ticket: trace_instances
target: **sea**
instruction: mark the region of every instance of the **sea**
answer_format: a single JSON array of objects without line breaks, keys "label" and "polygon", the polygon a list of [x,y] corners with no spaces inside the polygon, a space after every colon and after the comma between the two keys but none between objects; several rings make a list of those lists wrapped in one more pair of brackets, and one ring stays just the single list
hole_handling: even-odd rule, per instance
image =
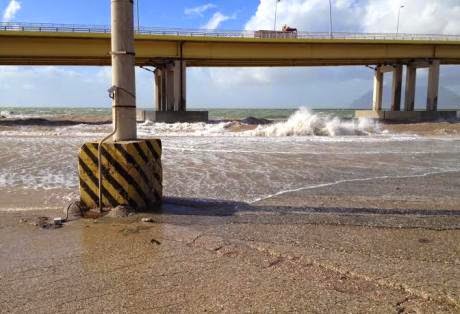
[{"label": "sea", "polygon": [[[111,108],[76,108],[54,107],[0,107],[0,116],[13,118],[52,117],[58,115],[81,116],[107,116],[111,114]],[[236,120],[243,119],[247,117],[255,117],[260,119],[281,120],[286,119],[294,113],[298,108],[286,109],[204,109],[192,109],[195,110],[205,110],[209,112],[209,118],[212,120]],[[355,110],[351,109],[312,109],[311,112],[321,112],[344,118],[353,118]]]},{"label": "sea", "polygon": [[[354,110],[310,110],[306,108],[292,109],[210,109],[211,123],[186,123],[166,124],[147,121],[137,124],[139,138],[160,137],[163,143],[164,193],[166,197],[188,200],[211,200],[253,203],[292,191],[311,189],[349,182],[405,177],[417,177],[432,174],[460,171],[460,135],[436,135],[424,136],[408,133],[393,133],[377,122],[365,119],[353,119]],[[81,145],[88,141],[98,140],[111,132],[112,126],[103,120],[110,116],[110,109],[89,108],[20,108],[0,107],[0,211],[18,211],[55,208],[63,208],[69,202],[78,198],[77,158]],[[257,125],[247,125],[241,121],[248,117],[254,117]],[[73,123],[48,123],[45,121],[62,119]],[[88,117],[100,117],[100,123],[89,122]],[[273,120],[266,125],[264,119]]]}]

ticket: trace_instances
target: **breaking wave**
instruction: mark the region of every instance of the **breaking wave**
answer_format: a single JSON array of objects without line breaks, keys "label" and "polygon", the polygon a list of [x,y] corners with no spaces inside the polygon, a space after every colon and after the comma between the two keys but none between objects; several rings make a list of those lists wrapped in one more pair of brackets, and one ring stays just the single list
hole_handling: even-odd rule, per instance
[{"label": "breaking wave", "polygon": [[10,118],[14,116],[14,113],[10,111],[0,111],[0,118]]},{"label": "breaking wave", "polygon": [[342,120],[340,118],[331,116],[324,114],[316,114],[311,112],[305,108],[301,108],[285,121],[267,124],[266,123],[256,125],[246,124],[244,120],[240,121],[209,123],[176,123],[172,124],[160,123],[155,123],[148,121],[138,126],[139,132],[143,135],[153,135],[192,136],[248,136],[271,137],[304,136],[341,136],[358,135],[362,136],[382,133],[378,123],[368,119]]},{"label": "breaking wave", "polygon": [[305,108],[301,108],[289,117],[287,121],[280,122],[269,125],[259,125],[255,130],[248,132],[253,135],[258,136],[315,136],[333,136],[356,135],[365,135],[381,133],[380,127],[378,123],[368,119],[361,119],[345,121],[338,118],[319,114],[314,114]]}]

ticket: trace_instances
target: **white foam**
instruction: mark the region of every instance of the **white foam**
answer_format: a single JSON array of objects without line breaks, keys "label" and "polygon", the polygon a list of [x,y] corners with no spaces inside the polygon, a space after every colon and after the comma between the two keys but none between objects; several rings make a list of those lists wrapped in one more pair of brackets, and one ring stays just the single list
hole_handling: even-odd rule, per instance
[{"label": "white foam", "polygon": [[14,113],[10,111],[0,111],[0,117],[8,118],[12,118],[14,115]]},{"label": "white foam", "polygon": [[17,119],[36,118],[41,118],[47,116],[52,116],[50,115],[45,115],[36,113],[34,114],[29,113],[27,114],[23,113],[19,113],[7,110],[2,110],[4,111],[0,111],[0,117],[2,117],[8,119]]},{"label": "white foam", "polygon": [[337,180],[337,181],[305,186],[298,188],[283,190],[277,192],[266,196],[257,198],[248,203],[252,204],[286,194],[300,191],[317,189],[341,184],[346,183],[361,182],[377,180],[388,179],[400,179],[417,178],[421,178],[433,175],[452,173],[459,173],[460,169],[448,169],[450,170],[434,171],[427,172],[420,174],[405,175],[393,176],[389,175],[361,178],[349,179]]},{"label": "white foam", "polygon": [[155,123],[150,121],[146,121],[146,122],[138,125],[138,131],[141,136],[161,135],[168,136],[208,136],[229,135],[230,132],[226,129],[232,124],[232,122],[210,123],[176,123],[172,124],[162,123]]},{"label": "white foam", "polygon": [[245,132],[257,136],[273,136],[277,137],[284,136],[334,136],[365,135],[382,133],[381,132],[379,124],[368,119],[364,119],[344,121],[336,117],[331,117],[326,115],[314,114],[307,109],[302,107],[292,115],[291,115],[287,121],[277,123],[270,125],[260,125],[253,131]]},{"label": "white foam", "polygon": [[338,118],[323,114],[314,114],[307,109],[302,107],[292,115],[285,121],[267,125],[260,125],[254,130],[235,132],[230,130],[232,126],[240,123],[236,122],[204,123],[176,123],[172,124],[160,123],[156,123],[149,121],[143,123],[138,126],[139,134],[143,136],[159,135],[164,136],[247,136],[270,137],[305,136],[325,136],[329,137],[348,136],[367,136],[371,134],[386,134],[380,128],[378,123],[368,119],[349,120],[345,121]]}]

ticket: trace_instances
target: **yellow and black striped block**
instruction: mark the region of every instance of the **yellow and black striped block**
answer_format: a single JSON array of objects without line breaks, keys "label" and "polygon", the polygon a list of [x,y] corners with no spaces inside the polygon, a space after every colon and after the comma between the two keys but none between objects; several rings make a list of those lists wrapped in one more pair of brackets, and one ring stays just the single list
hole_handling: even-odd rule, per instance
[{"label": "yellow and black striped block", "polygon": [[[163,190],[162,183],[162,166],[161,162],[162,146],[160,138],[112,143],[108,142],[103,144],[101,148],[102,170],[102,200],[103,206],[113,208],[120,205],[130,206],[136,209],[153,209],[161,204]],[[99,208],[98,142],[90,142],[83,145],[79,154],[79,176],[81,201],[88,209]]]}]

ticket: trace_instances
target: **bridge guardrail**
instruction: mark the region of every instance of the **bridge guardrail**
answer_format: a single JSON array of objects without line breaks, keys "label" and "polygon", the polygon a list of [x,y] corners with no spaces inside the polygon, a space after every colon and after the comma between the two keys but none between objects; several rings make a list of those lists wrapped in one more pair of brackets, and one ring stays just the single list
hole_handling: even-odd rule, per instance
[{"label": "bridge guardrail", "polygon": [[[460,41],[460,35],[427,34],[387,33],[362,33],[340,32],[335,32],[331,34],[328,32],[297,32],[296,39],[360,39],[383,40],[422,40],[445,41]],[[46,32],[94,33],[103,33],[107,34],[111,32],[110,27],[98,25],[58,24],[40,23],[24,23],[0,22],[0,31]],[[147,35],[168,35],[177,36],[231,38],[258,38],[257,31],[219,30],[193,29],[142,27],[134,31],[138,34]],[[276,35],[270,38],[283,39],[292,39],[292,36],[286,36],[281,32],[272,32]]]}]

